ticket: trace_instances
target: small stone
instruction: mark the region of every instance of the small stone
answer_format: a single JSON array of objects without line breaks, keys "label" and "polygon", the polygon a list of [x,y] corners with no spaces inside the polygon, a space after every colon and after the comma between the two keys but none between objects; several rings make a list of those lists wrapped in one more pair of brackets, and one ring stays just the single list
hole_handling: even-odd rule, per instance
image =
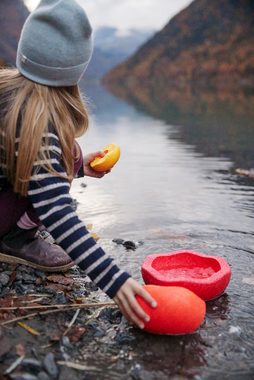
[{"label": "small stone", "polygon": [[76,199],[72,199],[72,200],[71,204],[70,204],[73,210],[76,211],[78,206],[78,201]]},{"label": "small stone", "polygon": [[22,373],[24,374],[12,374],[10,377],[10,379],[15,380],[38,380],[37,376],[32,375],[27,373]]},{"label": "small stone", "polygon": [[10,279],[9,274],[8,276],[5,272],[1,272],[3,273],[0,273],[0,281],[1,285],[6,286],[9,282]]},{"label": "small stone", "polygon": [[88,282],[85,284],[85,288],[89,291],[97,291],[99,288],[92,282]]},{"label": "small stone", "polygon": [[115,337],[116,342],[120,345],[128,344],[136,339],[134,336],[129,335],[125,333],[119,333],[118,335],[117,333],[116,339]]},{"label": "small stone", "polygon": [[29,292],[30,294],[32,291],[31,287],[29,287],[29,285],[24,284],[20,283],[16,284],[15,285],[15,289],[18,294],[25,294]]},{"label": "small stone", "polygon": [[6,263],[0,263],[0,272],[3,272],[7,270],[8,266],[8,264]]},{"label": "small stone", "polygon": [[135,364],[131,369],[130,371],[130,375],[132,380],[141,380],[141,376],[140,372],[141,370],[141,366],[139,364]]},{"label": "small stone", "polygon": [[49,375],[48,377],[47,373],[43,372],[41,372],[37,375],[38,379],[39,380],[50,380]]},{"label": "small stone", "polygon": [[105,329],[104,331],[101,327],[100,329],[98,322],[94,320],[95,321],[90,321],[88,324],[88,326],[92,328],[93,332],[93,336],[96,337],[102,337],[106,335]]},{"label": "small stone", "polygon": [[4,286],[1,292],[1,295],[2,297],[8,295],[9,294],[11,290],[10,287],[6,286],[5,288]]},{"label": "small stone", "polygon": [[122,315],[120,311],[121,310],[109,308],[104,308],[101,312],[99,316],[102,319],[108,321],[112,324],[120,324],[122,319]]},{"label": "small stone", "polygon": [[30,358],[25,358],[22,362],[22,366],[26,367],[27,368],[32,370],[39,371],[41,369],[42,365],[40,361],[36,359]]},{"label": "small stone", "polygon": [[35,270],[35,275],[44,279],[46,277],[46,273],[39,270]]},{"label": "small stone", "polygon": [[64,294],[64,292],[60,291],[61,292],[57,292],[57,293],[53,299],[52,302],[56,304],[66,304],[67,302],[67,300]]},{"label": "small stone", "polygon": [[124,242],[124,240],[119,238],[114,239],[112,241],[118,245],[122,245]]},{"label": "small stone", "polygon": [[34,274],[32,273],[33,274],[24,273],[22,277],[22,281],[26,284],[33,284],[36,280],[36,278]]},{"label": "small stone", "polygon": [[62,343],[64,347],[71,349],[73,349],[73,346],[70,342],[70,340],[68,336],[63,336],[62,339]]},{"label": "small stone", "polygon": [[134,242],[132,241],[125,241],[123,244],[124,247],[128,250],[135,250],[136,248],[136,246]]},{"label": "small stone", "polygon": [[54,378],[56,378],[58,375],[58,369],[56,365],[55,360],[54,354],[50,352],[45,357],[43,363],[44,367],[48,374],[49,375]]}]

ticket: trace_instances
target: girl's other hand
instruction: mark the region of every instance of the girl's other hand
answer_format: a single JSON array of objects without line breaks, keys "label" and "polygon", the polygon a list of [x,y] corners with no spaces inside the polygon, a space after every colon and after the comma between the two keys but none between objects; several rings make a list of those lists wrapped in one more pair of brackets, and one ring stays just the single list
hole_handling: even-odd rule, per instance
[{"label": "girl's other hand", "polygon": [[113,299],[118,306],[120,310],[127,320],[142,329],[144,328],[144,321],[147,322],[151,319],[146,313],[141,307],[137,301],[135,295],[138,295],[144,299],[151,307],[156,308],[157,304],[150,294],[137,282],[133,279],[129,278],[122,286],[118,291],[116,295]]},{"label": "girl's other hand", "polygon": [[101,151],[96,151],[98,152],[91,153],[83,157],[83,164],[84,174],[87,176],[98,178],[102,178],[103,176],[109,172],[110,171],[104,172],[98,172],[91,168],[90,164],[95,158],[100,157],[102,157],[101,158],[105,156],[105,153]]}]

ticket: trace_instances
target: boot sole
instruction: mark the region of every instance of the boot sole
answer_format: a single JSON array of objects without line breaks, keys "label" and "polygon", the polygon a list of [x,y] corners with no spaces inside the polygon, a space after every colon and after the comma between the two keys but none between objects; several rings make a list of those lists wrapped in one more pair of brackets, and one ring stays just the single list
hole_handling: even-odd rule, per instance
[{"label": "boot sole", "polygon": [[13,265],[18,264],[26,265],[39,270],[47,272],[64,272],[68,270],[74,266],[75,264],[72,262],[69,263],[61,266],[51,267],[43,266],[14,256],[13,257],[2,253],[0,253],[0,262],[3,262],[8,263]]}]

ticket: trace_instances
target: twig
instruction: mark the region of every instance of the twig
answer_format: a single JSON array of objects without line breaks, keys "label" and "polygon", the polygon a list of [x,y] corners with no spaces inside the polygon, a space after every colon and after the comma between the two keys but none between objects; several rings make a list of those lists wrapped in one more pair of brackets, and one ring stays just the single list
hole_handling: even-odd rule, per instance
[{"label": "twig", "polygon": [[39,336],[41,334],[38,331],[33,328],[22,322],[18,322],[18,325],[23,328],[30,333],[35,336]]},{"label": "twig", "polygon": [[63,336],[67,335],[67,334],[70,330],[72,326],[75,322],[79,314],[80,310],[79,308],[78,311],[77,309],[74,315],[67,328],[63,334]]},{"label": "twig", "polygon": [[37,298],[27,301],[29,300],[24,300],[20,302],[22,303],[28,304],[37,303],[43,300],[45,298],[43,297],[39,297],[41,298]]},{"label": "twig", "polygon": [[57,364],[60,365],[75,369],[83,371],[97,371],[100,370],[96,367],[83,365],[78,363],[67,361],[57,361]]},{"label": "twig", "polygon": [[[0,326],[4,326],[9,324],[15,322],[22,320],[27,319],[31,317],[49,314],[59,312],[61,311],[72,310],[73,308],[78,307],[81,309],[83,308],[98,307],[112,306],[116,306],[117,305],[109,301],[108,303],[104,302],[106,303],[101,303],[83,304],[65,305],[62,306],[70,306],[67,308],[58,308],[54,310],[49,310],[42,312],[37,312],[29,314],[28,314],[25,316],[18,317],[1,323]],[[22,306],[21,308],[17,308],[19,309],[23,309]]]},{"label": "twig", "polygon": [[90,303],[70,304],[65,304],[45,305],[25,306],[3,307],[2,308],[1,306],[0,311],[6,311],[25,310],[46,309],[52,309],[52,308],[56,309],[82,308],[99,307],[108,306],[112,306],[116,304],[112,302],[99,302],[97,303]]},{"label": "twig", "polygon": [[26,356],[22,356],[18,357],[10,367],[6,369],[7,370],[3,373],[6,375],[7,375],[14,371],[21,363],[25,357]]},{"label": "twig", "polygon": [[[31,294],[26,294],[25,297],[53,297],[53,295],[49,293],[42,294],[38,293],[39,294],[35,293],[29,293]],[[12,298],[20,298],[23,296],[17,295],[13,295]]]}]

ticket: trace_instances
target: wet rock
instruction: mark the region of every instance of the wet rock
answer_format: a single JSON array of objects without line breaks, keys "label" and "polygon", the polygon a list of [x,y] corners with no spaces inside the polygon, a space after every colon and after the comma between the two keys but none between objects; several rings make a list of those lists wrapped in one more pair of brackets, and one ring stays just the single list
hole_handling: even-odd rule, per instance
[{"label": "wet rock", "polygon": [[45,293],[51,295],[56,295],[58,291],[52,288],[43,286],[40,286],[37,290],[42,293]]},{"label": "wet rock", "polygon": [[37,376],[38,380],[50,380],[50,377],[46,374],[48,373],[42,372],[40,372]]},{"label": "wet rock", "polygon": [[129,373],[132,380],[142,380],[141,373],[141,366],[139,364],[135,364],[135,365],[131,367],[131,369]]},{"label": "wet rock", "polygon": [[6,286],[8,284],[10,279],[9,275],[4,272],[3,272],[1,273],[0,274],[0,284],[4,286]]},{"label": "wet rock", "polygon": [[10,375],[10,379],[15,380],[36,380],[38,379],[37,376],[29,374],[30,373],[26,373],[22,374],[14,374]]},{"label": "wet rock", "polygon": [[44,279],[46,277],[46,273],[39,270],[35,270],[35,275]]},{"label": "wet rock", "polygon": [[0,263],[0,272],[3,272],[7,270],[8,268],[8,264],[6,263]]},{"label": "wet rock", "polygon": [[115,338],[115,341],[120,345],[129,344],[129,343],[134,341],[136,339],[135,337],[125,333],[126,332],[122,332],[122,333],[117,334]]},{"label": "wet rock", "polygon": [[73,298],[76,299],[83,298],[87,296],[89,296],[89,292],[88,290],[80,289],[74,289],[73,292]]},{"label": "wet rock", "polygon": [[124,242],[124,240],[122,239],[113,239],[112,241],[118,245],[122,245]]},{"label": "wet rock", "polygon": [[24,294],[28,293],[29,289],[29,287],[21,282],[16,282],[15,285],[15,289],[18,294]]},{"label": "wet rock", "polygon": [[78,202],[76,199],[72,199],[72,200],[70,205],[74,211],[76,211],[79,203]]},{"label": "wet rock", "polygon": [[110,308],[106,308],[102,310],[99,316],[99,318],[103,319],[104,320],[108,321],[112,324],[120,324],[122,319],[122,315],[120,311],[121,310]]},{"label": "wet rock", "polygon": [[44,367],[49,376],[53,377],[51,378],[56,378],[58,375],[58,369],[55,361],[55,357],[53,353],[51,353],[51,352],[47,354],[44,359],[43,362]]},{"label": "wet rock", "polygon": [[71,349],[73,349],[73,346],[70,342],[70,340],[68,336],[63,336],[61,340],[62,343],[64,347]]},{"label": "wet rock", "polygon": [[64,294],[64,292],[57,292],[57,293],[54,298],[53,301],[53,303],[58,304],[66,304],[67,302],[67,300]]},{"label": "wet rock", "polygon": [[134,242],[132,241],[124,241],[123,246],[128,250],[135,250],[136,248],[136,246]]},{"label": "wet rock", "polygon": [[106,331],[102,329],[99,325],[97,321],[92,321],[90,322],[89,322],[87,326],[89,326],[93,332],[93,336],[96,337],[102,337],[106,335]]},{"label": "wet rock", "polygon": [[30,273],[19,272],[16,276],[16,280],[20,280],[24,283],[27,284],[31,284],[35,283],[36,279],[36,275],[35,277],[34,273]]},{"label": "wet rock", "polygon": [[2,335],[2,331],[1,329],[0,342],[0,357],[1,359],[10,351],[12,347],[12,343],[11,342],[6,336]]},{"label": "wet rock", "polygon": [[1,295],[2,297],[9,294],[11,290],[10,287],[6,287],[8,286],[4,287],[3,285],[1,292]]},{"label": "wet rock", "polygon": [[143,245],[145,243],[141,241],[135,242],[129,240],[125,241],[122,239],[117,238],[112,240],[112,241],[118,245],[122,245],[128,250],[134,250],[139,246]]},{"label": "wet rock", "polygon": [[31,267],[24,265],[19,265],[17,268],[17,274],[18,272],[29,273],[27,274],[31,273],[34,273],[35,270]]},{"label": "wet rock", "polygon": [[64,346],[60,346],[60,351],[64,360],[67,361],[69,361],[71,359],[70,355],[66,352],[66,348]]},{"label": "wet rock", "polygon": [[36,348],[34,347],[32,347],[31,352],[37,360],[39,360],[39,356]]},{"label": "wet rock", "polygon": [[36,359],[30,358],[25,358],[22,362],[22,366],[26,368],[37,372],[41,370],[42,365],[40,361]]},{"label": "wet rock", "polygon": [[85,288],[89,291],[97,291],[99,288],[92,282],[88,282],[85,284]]}]

